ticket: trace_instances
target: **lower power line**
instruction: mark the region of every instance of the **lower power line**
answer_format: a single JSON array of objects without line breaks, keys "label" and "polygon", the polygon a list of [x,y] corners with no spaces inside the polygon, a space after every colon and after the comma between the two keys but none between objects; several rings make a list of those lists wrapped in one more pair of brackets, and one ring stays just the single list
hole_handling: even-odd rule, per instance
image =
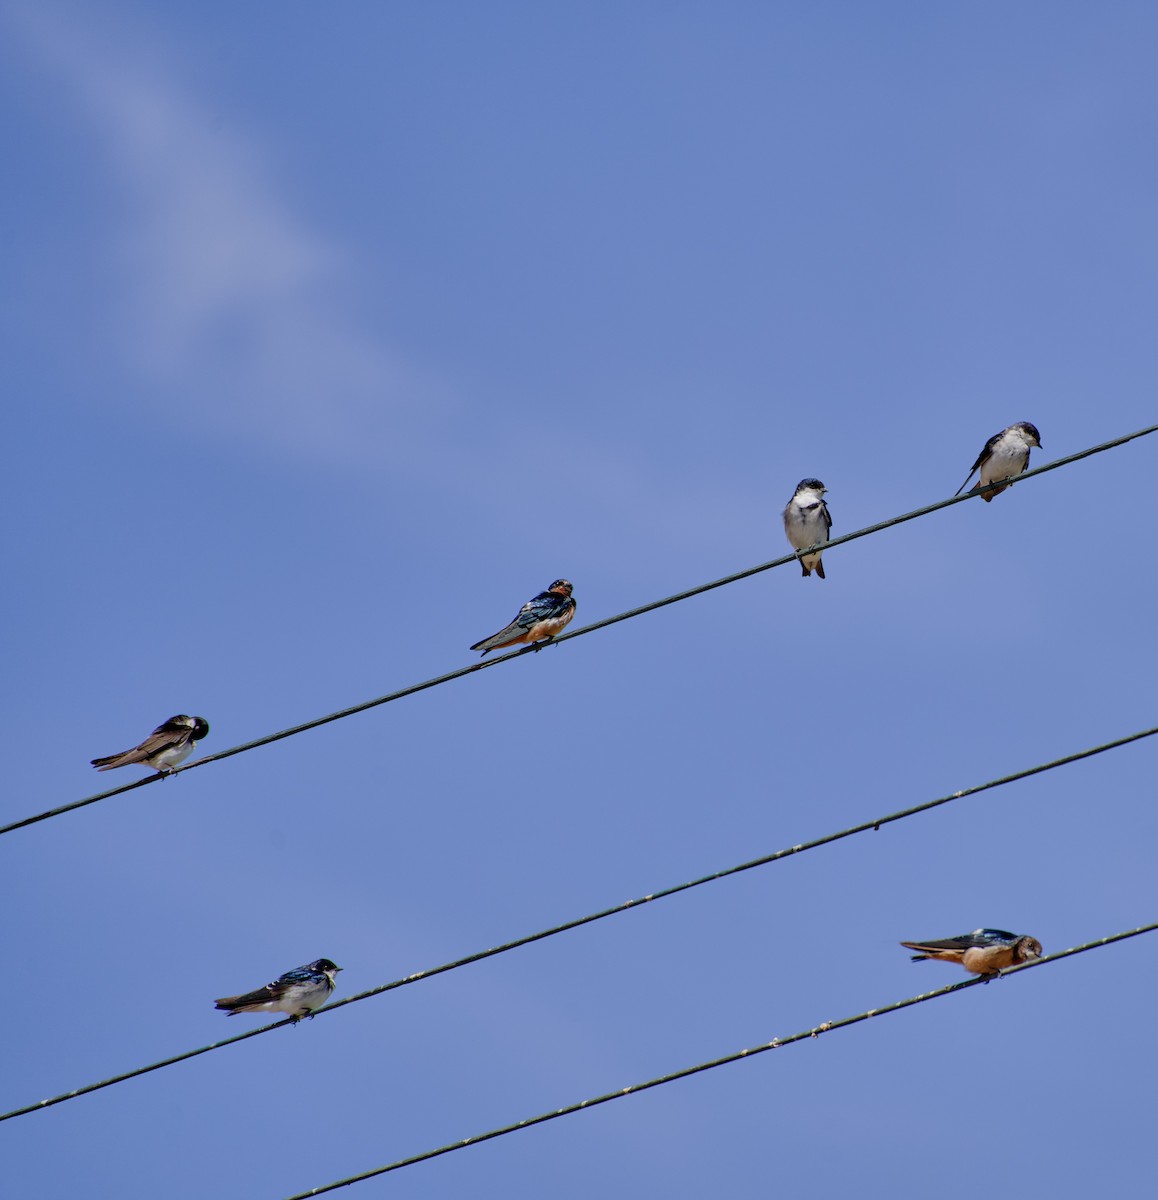
[{"label": "lower power line", "polygon": [[[556,925],[386,983],[329,1004],[313,1015],[324,1015],[354,1003],[455,970],[668,897],[862,833],[879,830],[883,826],[941,806],[1110,751],[1158,734],[1156,726],[892,813],[663,889]],[[0,1122],[36,1112],[294,1023],[289,1017],[34,1103],[0,1114]]]},{"label": "lower power line", "polygon": [[[826,1021],[810,1029],[736,1052],[574,1104],[470,1137],[294,1195],[286,1200],[304,1200],[456,1151],[643,1091],[807,1039],[814,1039],[823,1034],[989,982],[992,977],[978,977],[834,1021]],[[1004,970],[1001,975],[1010,975],[1032,969],[1158,929],[1157,922],[1081,945]]]}]

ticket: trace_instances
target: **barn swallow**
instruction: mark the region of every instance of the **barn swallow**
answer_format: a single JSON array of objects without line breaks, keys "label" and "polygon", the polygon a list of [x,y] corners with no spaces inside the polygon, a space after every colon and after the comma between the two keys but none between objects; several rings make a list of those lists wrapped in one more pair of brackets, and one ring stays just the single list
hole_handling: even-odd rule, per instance
[{"label": "barn swallow", "polygon": [[564,579],[556,579],[546,591],[540,593],[524,604],[512,622],[497,633],[471,646],[470,650],[481,650],[484,657],[488,652],[522,643],[530,644],[544,639],[549,640],[561,632],[574,615],[578,603],[572,597],[573,584]]},{"label": "barn swallow", "polygon": [[170,718],[157,728],[137,747],[119,754],[91,760],[91,765],[102,771],[133,764],[148,765],[164,775],[172,773],[174,767],[190,756],[197,743],[206,737],[210,725],[202,718],[180,714]]},{"label": "barn swallow", "polygon": [[783,512],[784,528],[789,541],[796,551],[806,578],[814,568],[820,579],[826,578],[820,552],[802,556],[800,552],[812,546],[827,543],[831,524],[831,517],[823,496],[827,490],[819,480],[807,477],[799,483],[793,496]]},{"label": "barn swallow", "polygon": [[1004,968],[1042,957],[1042,944],[1034,937],[993,929],[978,929],[971,933],[946,939],[918,942],[900,942],[903,947],[923,952],[913,956],[912,961],[932,959],[960,964],[968,971],[981,975],[994,975]]},{"label": "barn swallow", "polygon": [[981,497],[988,503],[1009,486],[1007,482],[987,489],[986,485],[1023,473],[1028,467],[1031,447],[1041,447],[1040,436],[1036,427],[1030,422],[1019,422],[1005,429],[988,440],[974,464],[965,482],[955,495],[959,495],[969,483],[974,472],[980,470]]},{"label": "barn swallow", "polygon": [[342,969],[326,957],[286,972],[271,983],[250,993],[217,999],[214,1006],[233,1015],[252,1012],[285,1012],[296,1022],[306,1015],[310,1015],[327,1001],[335,987],[334,975]]}]

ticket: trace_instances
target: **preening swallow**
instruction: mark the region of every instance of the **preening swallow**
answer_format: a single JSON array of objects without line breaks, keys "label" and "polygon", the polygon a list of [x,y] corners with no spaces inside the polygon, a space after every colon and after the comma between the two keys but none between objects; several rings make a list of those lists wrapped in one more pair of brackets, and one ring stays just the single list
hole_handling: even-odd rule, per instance
[{"label": "preening swallow", "polygon": [[326,957],[286,972],[271,983],[250,993],[217,999],[214,1006],[231,1014],[256,1012],[285,1012],[296,1022],[324,1005],[334,990],[335,984],[334,976],[342,969]]},{"label": "preening swallow", "polygon": [[931,959],[959,964],[972,973],[983,975],[994,975],[1005,968],[1042,957],[1042,944],[1034,937],[993,929],[979,929],[968,934],[940,940],[917,942],[900,942],[903,947],[922,952],[912,956],[912,961]]},{"label": "preening swallow", "polygon": [[802,556],[801,551],[827,542],[832,523],[829,511],[823,497],[827,490],[821,481],[813,478],[806,478],[799,483],[793,496],[782,513],[787,539],[796,551],[805,577],[809,576],[813,568],[821,579],[826,578],[820,552]]},{"label": "preening swallow", "polygon": [[152,732],[141,744],[130,750],[114,755],[92,760],[91,765],[102,771],[134,764],[147,765],[165,775],[172,773],[174,767],[190,756],[197,743],[204,739],[210,728],[203,718],[180,714],[170,718]]},{"label": "preening swallow", "polygon": [[[1019,422],[1005,429],[988,440],[974,464],[965,482],[955,495],[959,495],[967,487],[975,471],[980,470],[981,497],[988,503],[1010,485],[999,482],[1022,473],[1028,468],[1031,447],[1041,447],[1039,432],[1033,424],[1028,422]],[[999,483],[998,487],[986,487],[989,483]]]},{"label": "preening swallow", "polygon": [[558,579],[545,591],[540,593],[524,604],[512,622],[497,633],[471,646],[470,650],[481,650],[483,656],[493,650],[501,649],[521,643],[529,644],[555,637],[571,621],[578,603],[572,598],[573,585],[565,579]]}]

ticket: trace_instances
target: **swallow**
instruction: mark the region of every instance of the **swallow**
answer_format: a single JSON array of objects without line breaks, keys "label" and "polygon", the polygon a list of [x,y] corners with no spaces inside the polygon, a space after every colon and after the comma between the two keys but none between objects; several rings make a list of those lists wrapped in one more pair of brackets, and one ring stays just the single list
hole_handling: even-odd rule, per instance
[{"label": "swallow", "polygon": [[807,478],[799,482],[792,498],[783,511],[783,520],[787,538],[796,551],[805,577],[809,576],[814,568],[820,579],[826,579],[820,552],[802,556],[801,551],[827,542],[832,523],[829,511],[823,497],[827,490],[821,481],[813,478]]},{"label": "swallow", "polygon": [[188,758],[199,741],[203,740],[209,731],[208,722],[203,718],[180,714],[170,718],[152,732],[142,743],[130,750],[110,756],[91,760],[91,765],[99,770],[104,771],[132,764],[148,765],[164,775],[172,774],[176,765]]},{"label": "swallow", "polygon": [[524,604],[512,622],[497,633],[471,646],[470,650],[481,650],[483,656],[493,650],[501,649],[521,643],[529,644],[554,638],[573,618],[578,603],[572,597],[573,584],[564,579],[557,579],[548,588]]},{"label": "swallow", "polygon": [[335,984],[334,976],[342,969],[326,957],[286,972],[270,983],[250,993],[217,999],[215,1003],[216,1009],[226,1011],[231,1015],[254,1012],[283,1012],[288,1014],[295,1023],[324,1005],[334,990]]},{"label": "swallow", "polygon": [[1042,944],[1034,937],[993,929],[979,929],[967,934],[945,939],[920,942],[900,942],[903,947],[922,952],[912,956],[912,961],[937,960],[960,964],[968,971],[980,975],[995,975],[1002,969],[1042,957]]},{"label": "swallow", "polygon": [[[955,496],[964,491],[974,473],[980,469],[979,485],[984,489],[979,494],[988,503],[1009,486],[1009,482],[1001,482],[1024,472],[1028,467],[1031,447],[1041,447],[1039,432],[1033,424],[1028,422],[1019,422],[1005,429],[988,440],[971,469],[968,477]],[[998,481],[999,486],[989,487],[985,486]]]}]

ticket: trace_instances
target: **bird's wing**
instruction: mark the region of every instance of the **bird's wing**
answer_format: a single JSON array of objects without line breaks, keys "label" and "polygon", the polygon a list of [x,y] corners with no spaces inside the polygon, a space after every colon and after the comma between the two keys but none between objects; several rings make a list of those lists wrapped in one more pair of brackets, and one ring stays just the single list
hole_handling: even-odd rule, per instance
[{"label": "bird's wing", "polygon": [[249,993],[217,999],[215,1003],[218,1008],[237,1008],[242,1006],[268,1003],[279,998],[282,993],[276,990],[276,982],[264,986]]},{"label": "bird's wing", "polygon": [[972,948],[983,948],[997,944],[1015,941],[1017,936],[997,930],[984,929],[945,939],[924,941],[917,943],[901,943],[909,948],[921,950],[966,950]]},{"label": "bird's wing", "polygon": [[1004,430],[989,438],[970,470],[966,480],[954,495],[959,495],[967,486],[974,473],[980,469],[1005,431]]},{"label": "bird's wing", "polygon": [[279,994],[283,994],[290,986],[313,985],[324,982],[325,976],[306,967],[292,969],[285,973],[268,986],[272,989],[279,990]]},{"label": "bird's wing", "polygon": [[140,755],[139,761],[146,759],[164,750],[178,748],[185,745],[190,739],[194,731],[192,726],[167,722],[154,730],[133,752]]},{"label": "bird's wing", "polygon": [[512,625],[525,629],[529,629],[540,621],[560,616],[574,605],[570,598],[551,592],[542,592],[523,605]]}]

